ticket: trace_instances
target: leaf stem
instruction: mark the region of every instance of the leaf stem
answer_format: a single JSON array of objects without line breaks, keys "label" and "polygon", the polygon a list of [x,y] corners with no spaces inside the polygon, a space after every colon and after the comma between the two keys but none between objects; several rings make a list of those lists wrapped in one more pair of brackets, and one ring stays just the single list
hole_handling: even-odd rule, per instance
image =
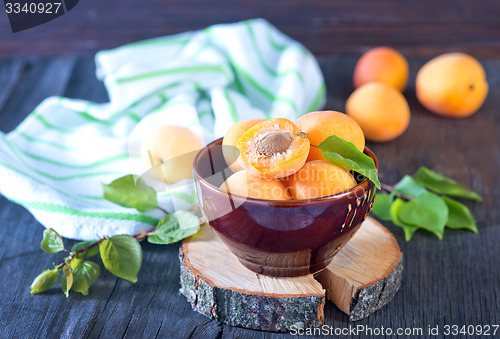
[{"label": "leaf stem", "polygon": [[[67,251],[71,253],[71,254],[66,260],[54,268],[61,269],[67,265],[79,254],[86,252],[91,249],[97,246],[107,238],[105,237],[102,238],[100,238],[93,243],[76,251]],[[154,234],[155,229],[151,229],[153,230],[147,231],[143,230],[139,233],[131,236],[140,241],[146,238],[146,237]],[[206,223],[204,216],[199,218],[200,225]],[[170,213],[159,207],[157,208],[168,214]]]},{"label": "leaf stem", "polygon": [[394,187],[393,185],[389,185],[382,182],[381,183],[381,190],[384,190],[391,193],[393,191]]},{"label": "leaf stem", "polygon": [[157,206],[157,210],[158,209],[167,215],[170,214],[170,213],[166,211],[166,210],[159,206]]},{"label": "leaf stem", "polygon": [[395,185],[389,185],[382,182],[381,183],[381,190],[393,194],[398,197],[402,199],[407,201],[414,200],[414,198],[410,196],[402,194],[399,192],[394,190]]},{"label": "leaf stem", "polygon": [[76,255],[83,253],[89,250],[94,247],[98,246],[105,238],[100,238],[93,243],[83,248],[73,252],[71,252],[72,254],[62,263],[55,267],[58,269],[60,269],[67,265],[69,263],[70,263],[73,258],[77,256]]}]

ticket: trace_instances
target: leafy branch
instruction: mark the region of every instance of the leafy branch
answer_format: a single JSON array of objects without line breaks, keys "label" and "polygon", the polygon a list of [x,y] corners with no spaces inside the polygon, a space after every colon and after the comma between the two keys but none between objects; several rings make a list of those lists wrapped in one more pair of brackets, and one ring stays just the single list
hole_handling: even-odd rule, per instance
[{"label": "leafy branch", "polygon": [[396,225],[402,227],[405,233],[405,238],[408,242],[419,228],[433,233],[441,240],[443,236],[445,228],[454,229],[466,229],[478,234],[476,223],[468,207],[452,198],[453,197],[468,199],[475,201],[482,201],[481,196],[454,180],[446,177],[425,167],[421,167],[413,176],[406,175],[395,186],[379,182],[377,170],[372,159],[360,151],[351,143],[332,134],[318,146],[310,145],[322,151],[323,157],[329,161],[345,167],[363,175],[373,182],[380,192],[376,194],[376,198],[372,212],[380,219],[392,222]]},{"label": "leafy branch", "polygon": [[406,175],[395,185],[381,184],[381,192],[377,193],[372,212],[380,219],[393,222],[394,224],[403,228],[407,242],[419,228],[434,233],[440,240],[443,236],[445,228],[454,229],[465,229],[478,234],[476,222],[467,206],[451,198],[452,197],[481,201],[481,196],[470,190],[462,184],[450,178],[444,176],[425,167],[421,167],[413,176]]},{"label": "leafy branch", "polygon": [[142,263],[142,250],[139,242],[147,238],[148,242],[156,244],[172,244],[196,233],[205,220],[188,211],[180,211],[170,214],[158,206],[156,192],[140,179],[136,182],[132,174],[118,179],[107,185],[103,185],[104,198],[121,206],[134,208],[141,212],[145,212],[154,209],[161,209],[166,215],[158,223],[154,229],[149,231],[143,230],[139,233],[131,236],[124,234],[107,237],[102,237],[96,240],[79,242],[68,251],[65,247],[62,237],[52,228],[44,230],[40,247],[46,252],[52,254],[64,251],[70,253],[59,265],[55,265],[53,269],[48,269],[39,274],[34,280],[30,287],[32,295],[41,293],[49,289],[61,278],[61,287],[67,298],[70,290],[87,295],[90,287],[100,276],[100,266],[96,263],[86,259],[99,254],[106,270],[118,277],[135,283]]}]

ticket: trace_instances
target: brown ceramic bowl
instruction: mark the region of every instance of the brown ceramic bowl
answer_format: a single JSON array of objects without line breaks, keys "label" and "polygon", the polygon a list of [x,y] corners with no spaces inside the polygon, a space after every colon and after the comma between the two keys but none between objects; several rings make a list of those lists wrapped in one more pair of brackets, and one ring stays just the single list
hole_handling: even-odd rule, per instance
[{"label": "brown ceramic bowl", "polygon": [[[354,235],[372,207],[375,190],[373,182],[362,177],[354,188],[336,195],[307,200],[296,200],[284,201],[255,199],[231,194],[218,188],[232,173],[224,160],[222,153],[222,139],[218,139],[208,145],[198,153],[194,160],[193,169],[197,197],[203,214],[215,232],[237,257],[244,266],[257,273],[272,276],[282,277],[299,276],[318,272],[327,266],[335,255]],[[373,159],[378,168],[377,158],[369,149],[365,148],[364,152]]]}]

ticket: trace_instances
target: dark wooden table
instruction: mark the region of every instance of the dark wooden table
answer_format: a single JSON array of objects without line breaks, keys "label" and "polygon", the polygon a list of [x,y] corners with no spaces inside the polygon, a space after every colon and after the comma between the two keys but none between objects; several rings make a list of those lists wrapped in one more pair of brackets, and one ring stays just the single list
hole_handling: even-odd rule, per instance
[{"label": "dark wooden table", "polygon": [[[404,254],[405,268],[401,289],[390,304],[364,320],[352,324],[330,301],[325,308],[325,324],[338,328],[346,328],[350,325],[365,325],[372,328],[424,328],[448,325],[483,325],[500,323],[500,191],[497,175],[500,169],[500,59],[482,59],[490,85],[490,92],[484,107],[475,115],[465,120],[448,120],[431,114],[424,110],[416,100],[413,83],[416,71],[426,60],[412,58],[411,63],[412,81],[406,93],[412,112],[411,126],[402,137],[389,143],[368,145],[378,154],[382,179],[388,183],[394,183],[407,173],[413,173],[421,164],[460,180],[484,196],[483,203],[469,205],[478,221],[479,235],[463,231],[447,231],[442,242],[432,235],[418,232],[410,243],[405,243],[401,229],[389,223],[388,227],[396,236]],[[136,284],[116,278],[103,269],[102,276],[92,287],[87,297],[73,292],[67,300],[57,286],[46,293],[32,297],[29,287],[34,277],[42,270],[51,266],[55,258],[39,249],[43,227],[23,208],[0,196],[0,337],[10,338],[47,337],[115,337],[244,338],[257,337],[280,338],[288,335],[254,331],[220,324],[194,312],[179,291],[178,244],[166,246],[143,245],[144,261]],[[95,79],[93,59],[89,57],[47,58],[0,59],[0,130],[7,132],[15,128],[40,101],[51,94],[103,102],[108,99],[103,85]],[[356,56],[332,56],[319,58],[326,79],[329,97],[327,108],[344,111],[344,102],[352,91],[351,78]]]},{"label": "dark wooden table", "polygon": [[149,0],[145,1],[129,0],[81,0],[71,11],[59,18],[36,28],[12,34],[5,14],[0,10],[0,50],[2,55],[72,55],[76,53],[92,54],[101,49],[115,47],[133,41],[198,29],[202,29],[210,25],[231,22],[260,17],[264,17],[285,33],[302,43],[316,55],[350,54],[359,53],[370,46],[389,45],[407,54],[423,56],[434,55],[436,51],[457,50],[487,57],[500,55],[500,0],[406,0],[365,0],[343,1],[305,0],[230,0]]}]

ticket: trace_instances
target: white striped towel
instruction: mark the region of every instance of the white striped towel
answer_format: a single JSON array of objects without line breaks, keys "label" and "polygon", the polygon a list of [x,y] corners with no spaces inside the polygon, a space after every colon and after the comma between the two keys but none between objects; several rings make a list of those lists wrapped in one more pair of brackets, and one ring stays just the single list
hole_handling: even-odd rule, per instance
[{"label": "white striped towel", "polygon": [[[203,30],[147,40],[100,52],[96,54],[97,74],[104,82],[110,98],[110,103],[98,104],[87,101],[54,97],[47,98],[14,130],[7,134],[0,132],[0,192],[8,199],[26,207],[43,226],[53,228],[64,237],[83,240],[94,239],[98,236],[139,233],[142,228],[150,229],[162,215],[158,210],[142,214],[133,209],[124,208],[102,199],[101,183],[108,183],[127,174],[142,174],[142,169],[137,154],[137,144],[153,127],[163,124],[174,124],[188,127],[207,142],[222,136],[233,123],[243,119],[285,117],[293,120],[304,113],[320,108],[325,102],[325,87],[322,75],[315,58],[300,44],[281,33],[265,20],[256,19],[237,23],[216,25]],[[192,185],[186,184],[157,194],[161,205],[170,211],[174,208],[186,208],[195,201]]]}]

